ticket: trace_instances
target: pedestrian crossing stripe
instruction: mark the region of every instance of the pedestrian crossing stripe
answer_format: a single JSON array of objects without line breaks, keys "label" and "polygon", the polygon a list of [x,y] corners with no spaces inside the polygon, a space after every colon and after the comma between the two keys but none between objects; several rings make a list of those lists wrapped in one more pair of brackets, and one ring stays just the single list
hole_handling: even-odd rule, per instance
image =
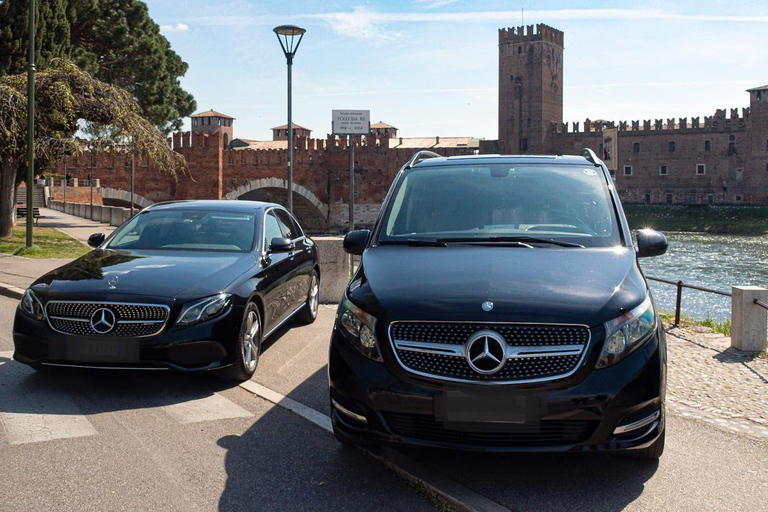
[{"label": "pedestrian crossing stripe", "polygon": [[[56,387],[55,380],[34,378],[34,370],[12,360],[12,352],[0,352],[0,442],[15,445],[98,435],[97,430],[64,389]],[[202,397],[193,397],[169,390],[160,389],[153,393],[144,409],[162,410],[175,424],[187,424],[236,418],[247,418],[255,415],[216,392]]]}]

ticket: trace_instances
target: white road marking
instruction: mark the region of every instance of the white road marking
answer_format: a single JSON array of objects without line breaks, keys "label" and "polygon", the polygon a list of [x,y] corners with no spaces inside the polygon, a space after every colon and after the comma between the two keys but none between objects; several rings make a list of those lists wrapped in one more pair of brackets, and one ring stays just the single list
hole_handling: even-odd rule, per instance
[{"label": "white road marking", "polygon": [[332,433],[331,419],[330,417],[292,399],[252,381],[247,381],[240,384],[240,387],[268,401],[293,412],[326,431]]},{"label": "white road marking", "polygon": [[181,424],[185,424],[234,418],[238,418],[253,417],[255,415],[224,397],[216,393],[206,397],[182,401],[160,407],[176,421]]},{"label": "white road marking", "polygon": [[[51,384],[34,375],[34,371],[21,364],[3,361],[4,365],[0,369],[0,422],[3,426],[9,443],[13,445],[61,439],[96,435],[97,431],[90,422],[64,392],[59,389],[51,389]],[[12,356],[12,352],[1,352],[0,358],[9,360]]]}]

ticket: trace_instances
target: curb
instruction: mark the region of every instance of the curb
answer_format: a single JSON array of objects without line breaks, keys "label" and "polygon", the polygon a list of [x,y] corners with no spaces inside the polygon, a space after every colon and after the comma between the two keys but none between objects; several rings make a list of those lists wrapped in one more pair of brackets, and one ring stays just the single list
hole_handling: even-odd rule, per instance
[{"label": "curb", "polygon": [[21,299],[25,291],[25,290],[12,285],[0,282],[0,295],[1,295],[16,299]]}]

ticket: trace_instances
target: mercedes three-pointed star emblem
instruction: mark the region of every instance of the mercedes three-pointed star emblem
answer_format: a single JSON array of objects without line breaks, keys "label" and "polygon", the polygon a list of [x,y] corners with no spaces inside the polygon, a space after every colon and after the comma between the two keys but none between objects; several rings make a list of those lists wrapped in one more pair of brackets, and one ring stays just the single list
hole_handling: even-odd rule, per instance
[{"label": "mercedes three-pointed star emblem", "polygon": [[482,330],[473,334],[468,341],[466,345],[465,352],[466,359],[470,367],[477,372],[484,375],[488,375],[496,373],[505,365],[507,357],[506,350],[507,343],[504,339],[498,332],[491,330]]},{"label": "mercedes three-pointed star emblem", "polygon": [[93,330],[99,334],[106,334],[113,330],[117,322],[115,313],[110,309],[102,307],[96,310],[91,317],[90,323]]}]

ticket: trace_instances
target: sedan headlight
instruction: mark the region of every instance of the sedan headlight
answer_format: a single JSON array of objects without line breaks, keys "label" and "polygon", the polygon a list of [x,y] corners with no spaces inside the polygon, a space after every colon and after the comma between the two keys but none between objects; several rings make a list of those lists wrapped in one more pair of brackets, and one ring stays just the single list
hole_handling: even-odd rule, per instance
[{"label": "sedan headlight", "polygon": [[209,320],[226,312],[231,302],[231,294],[223,293],[191,303],[185,304],[183,309],[176,323],[179,325],[189,325]]},{"label": "sedan headlight", "polygon": [[25,313],[39,320],[44,320],[44,309],[42,303],[35,293],[31,289],[27,289],[22,298],[20,304],[20,309]]},{"label": "sedan headlight", "polygon": [[376,318],[362,310],[356,306],[350,301],[345,296],[339,308],[337,315],[338,322],[344,332],[345,337],[352,345],[355,348],[367,357],[379,362],[383,361],[377,345],[375,333]]},{"label": "sedan headlight", "polygon": [[656,315],[649,295],[639,306],[619,317],[605,323],[606,337],[601,355],[596,367],[601,368],[613,365],[633,352],[650,338],[656,327]]}]

